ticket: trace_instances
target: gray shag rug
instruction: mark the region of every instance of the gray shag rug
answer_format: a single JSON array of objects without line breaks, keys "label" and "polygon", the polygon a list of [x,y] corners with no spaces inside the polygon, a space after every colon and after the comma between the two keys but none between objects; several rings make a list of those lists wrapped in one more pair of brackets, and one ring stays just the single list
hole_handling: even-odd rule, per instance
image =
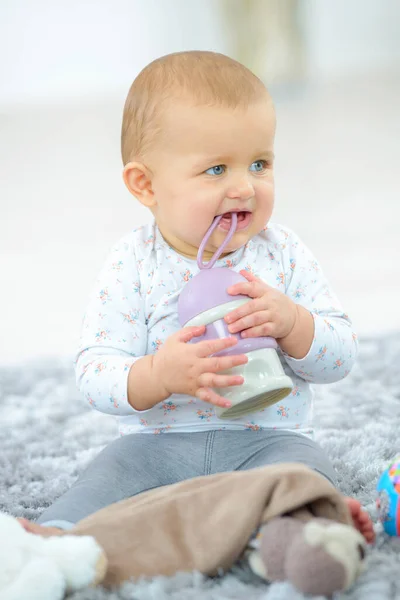
[{"label": "gray shag rug", "polygon": [[[47,360],[11,367],[0,367],[0,510],[15,515],[34,519],[72,484],[81,471],[107,443],[116,437],[116,426],[113,420],[86,407],[76,391],[71,364],[65,360]],[[318,440],[327,451],[338,471],[341,491],[360,499],[376,521],[375,488],[378,477],[400,450],[399,434],[400,418],[400,334],[394,334],[386,338],[361,340],[359,362],[348,378],[340,383],[316,388],[315,416],[318,429]],[[198,574],[179,574],[171,578],[158,578],[134,584],[130,582],[113,592],[98,588],[75,593],[70,600],[201,600],[205,599],[300,600],[304,598],[288,584],[266,585],[251,575],[245,567],[239,565],[221,579],[208,579]],[[376,545],[368,554],[366,569],[353,589],[336,597],[352,600],[381,600],[400,598],[400,538],[389,539],[379,531]]]}]

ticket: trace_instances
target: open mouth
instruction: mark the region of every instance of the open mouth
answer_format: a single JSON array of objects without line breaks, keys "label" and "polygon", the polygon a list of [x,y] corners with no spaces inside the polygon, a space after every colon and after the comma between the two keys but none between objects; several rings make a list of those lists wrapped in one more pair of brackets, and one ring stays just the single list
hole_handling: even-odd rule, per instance
[{"label": "open mouth", "polygon": [[[248,227],[251,222],[252,218],[252,213],[245,211],[234,211],[237,215],[237,224],[236,231],[242,230]],[[229,230],[231,225],[232,213],[223,214],[218,226],[220,228],[224,230]]]}]

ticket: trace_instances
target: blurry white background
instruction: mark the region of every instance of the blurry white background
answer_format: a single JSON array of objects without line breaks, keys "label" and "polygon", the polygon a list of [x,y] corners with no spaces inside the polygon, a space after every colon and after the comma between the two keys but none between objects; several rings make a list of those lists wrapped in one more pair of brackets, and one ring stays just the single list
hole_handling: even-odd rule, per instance
[{"label": "blurry white background", "polygon": [[72,355],[77,344],[81,320],[89,291],[111,245],[121,236],[148,219],[148,215],[126,191],[121,180],[122,167],[119,150],[120,123],[125,96],[134,77],[152,59],[169,52],[190,49],[207,49],[225,52],[242,61],[264,78],[274,97],[278,116],[276,177],[277,189],[275,219],[295,229],[316,254],[361,336],[400,329],[399,292],[400,269],[398,164],[400,153],[400,3],[396,0],[286,0],[68,0],[1,0],[0,7],[0,362],[5,363],[42,355]]}]

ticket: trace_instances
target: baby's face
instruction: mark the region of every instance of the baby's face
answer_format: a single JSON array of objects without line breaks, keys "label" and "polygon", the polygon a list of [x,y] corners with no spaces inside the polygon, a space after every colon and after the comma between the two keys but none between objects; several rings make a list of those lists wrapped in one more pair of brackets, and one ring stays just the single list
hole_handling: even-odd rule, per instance
[{"label": "baby's face", "polygon": [[[237,229],[225,252],[230,252],[242,246],[252,237],[261,231],[271,217],[274,200],[273,153],[275,127],[275,113],[271,102],[266,99],[251,105],[246,109],[232,109],[202,106],[196,107],[183,103],[171,107],[163,119],[163,132],[158,147],[151,153],[149,166],[153,174],[152,185],[155,202],[154,213],[161,232],[169,244],[182,254],[195,258],[202,239],[217,215],[224,215],[233,211],[238,213],[238,224]],[[222,243],[229,229],[230,219],[226,217],[222,219],[209,240],[204,257],[208,258]]]}]

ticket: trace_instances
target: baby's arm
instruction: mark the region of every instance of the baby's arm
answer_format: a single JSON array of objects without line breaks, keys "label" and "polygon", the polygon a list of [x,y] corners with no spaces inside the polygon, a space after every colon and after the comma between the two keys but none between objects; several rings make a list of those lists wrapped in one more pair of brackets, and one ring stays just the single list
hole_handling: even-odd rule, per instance
[{"label": "baby's arm", "polygon": [[[287,241],[286,253],[289,275],[287,273],[286,294],[300,306],[298,327],[291,332],[292,339],[283,340],[281,344],[285,359],[294,372],[304,379],[312,383],[327,383],[337,381],[345,377],[351,370],[356,359],[358,346],[356,336],[352,329],[351,321],[344,312],[338,300],[324,276],[318,263],[308,248],[291,232]],[[311,344],[306,355],[302,358],[297,359],[290,356],[290,344],[295,344],[302,332],[302,328],[308,333],[310,325],[310,318],[307,312],[312,315],[314,332],[311,338]]]},{"label": "baby's arm", "polygon": [[147,346],[147,328],[134,249],[126,237],[113,248],[96,282],[84,319],[79,353],[76,362],[76,375],[78,387],[91,406],[104,413],[123,416],[133,414],[135,410],[128,400],[128,382],[131,370],[135,367],[138,396],[143,392],[144,399],[148,393],[152,396],[153,405],[162,400],[162,396],[157,389],[157,382],[150,376],[151,356],[146,356]]},{"label": "baby's arm", "polygon": [[147,327],[134,250],[129,242],[122,240],[113,250],[98,279],[84,319],[80,351],[76,363],[76,374],[78,387],[91,406],[104,413],[123,416],[150,409],[174,393],[196,396],[206,402],[225,407],[227,401],[210,388],[215,387],[225,387],[243,384],[243,377],[234,375],[218,373],[247,362],[246,355],[236,355],[224,357],[213,357],[214,354],[231,347],[238,341],[234,338],[187,344],[193,337],[204,334],[204,327],[193,327],[180,330],[170,336],[154,355],[147,354]]}]

